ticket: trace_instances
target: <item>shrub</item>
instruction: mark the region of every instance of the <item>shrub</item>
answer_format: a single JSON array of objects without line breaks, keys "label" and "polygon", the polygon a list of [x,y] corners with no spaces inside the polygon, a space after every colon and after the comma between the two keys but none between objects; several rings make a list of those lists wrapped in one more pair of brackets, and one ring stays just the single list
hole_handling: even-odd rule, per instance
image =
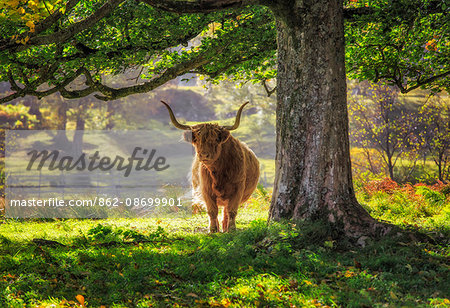
[{"label": "shrub", "polygon": [[424,197],[429,202],[439,207],[442,206],[445,201],[445,195],[441,193],[426,186],[418,186],[416,189],[416,193]]},{"label": "shrub", "polygon": [[37,121],[36,116],[28,114],[28,107],[21,105],[0,105],[0,120],[1,126],[0,128],[5,129],[32,129]]},{"label": "shrub", "polygon": [[390,179],[386,178],[387,179],[370,181],[363,186],[357,193],[358,199],[374,218],[390,221],[399,224],[420,225],[430,229],[440,229],[446,233],[450,231],[448,216],[450,212],[450,198],[444,193],[449,191],[449,186],[442,183],[438,183],[434,185],[427,185],[423,183],[419,183],[414,185],[409,184],[399,185]]},{"label": "shrub", "polygon": [[442,193],[447,197],[450,195],[450,185],[445,185],[447,186],[442,187],[440,191]]},{"label": "shrub", "polygon": [[394,191],[399,189],[399,185],[394,181],[387,177],[381,180],[373,180],[368,182],[364,187],[365,192],[369,194],[369,195],[373,195],[376,192],[384,192],[390,194],[392,194]]}]

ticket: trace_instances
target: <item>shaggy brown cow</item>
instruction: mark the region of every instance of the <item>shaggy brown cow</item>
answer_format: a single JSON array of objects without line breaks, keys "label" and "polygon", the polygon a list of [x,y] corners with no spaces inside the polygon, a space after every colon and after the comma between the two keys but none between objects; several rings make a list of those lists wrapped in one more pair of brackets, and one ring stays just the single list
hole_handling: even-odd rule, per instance
[{"label": "shaggy brown cow", "polygon": [[210,232],[219,232],[218,211],[218,206],[224,206],[222,226],[224,233],[236,229],[235,220],[239,205],[247,200],[255,189],[259,179],[259,163],[253,151],[237,139],[232,136],[229,131],[238,128],[243,107],[249,102],[243,104],[238,111],[234,125],[230,126],[223,126],[207,123],[190,126],[181,124],[177,121],[169,105],[161,102],[167,107],[171,120],[175,127],[188,131],[184,133],[184,139],[194,145],[196,152],[192,167],[192,181],[194,193],[194,198],[198,198],[205,203],[210,219]]}]

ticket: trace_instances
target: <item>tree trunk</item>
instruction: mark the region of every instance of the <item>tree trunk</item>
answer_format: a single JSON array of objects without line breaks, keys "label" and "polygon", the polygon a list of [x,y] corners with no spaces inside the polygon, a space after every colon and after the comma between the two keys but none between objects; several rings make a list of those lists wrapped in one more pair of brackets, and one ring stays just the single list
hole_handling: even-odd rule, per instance
[{"label": "tree trunk", "polygon": [[387,155],[388,161],[388,170],[390,178],[393,181],[395,181],[394,176],[394,167],[392,161],[392,156],[388,151]]},{"label": "tree trunk", "polygon": [[40,128],[42,124],[42,114],[40,110],[40,105],[38,100],[36,99],[31,99],[28,113],[31,115],[35,115],[38,122],[38,127],[36,128]]},{"label": "tree trunk", "polygon": [[82,116],[84,115],[82,114],[78,114],[77,116],[76,125],[76,129],[73,138],[73,154],[76,156],[81,155],[83,150],[83,140],[85,125],[85,121]]},{"label": "tree trunk", "polygon": [[440,181],[443,181],[442,168],[443,154],[445,153],[441,152],[440,151],[438,158],[438,164],[437,162],[438,170],[438,177]]},{"label": "tree trunk", "polygon": [[105,129],[107,130],[111,130],[113,129],[115,125],[114,121],[114,117],[116,109],[116,104],[118,104],[114,101],[108,101],[107,104],[107,114],[106,112],[107,123]]},{"label": "tree trunk", "polygon": [[326,221],[349,237],[358,238],[364,235],[385,235],[391,228],[375,221],[358,203],[355,197],[352,181],[349,146],[344,47],[343,12],[343,2],[338,0],[306,0],[304,1],[278,1],[270,5],[277,19],[278,39],[277,115],[276,166],[276,174],[269,220],[292,219],[297,220]]},{"label": "tree trunk", "polygon": [[60,147],[63,149],[70,147],[70,143],[68,139],[65,130],[66,132],[67,118],[67,103],[61,97],[60,102],[57,106],[57,133],[54,139],[54,142]]}]

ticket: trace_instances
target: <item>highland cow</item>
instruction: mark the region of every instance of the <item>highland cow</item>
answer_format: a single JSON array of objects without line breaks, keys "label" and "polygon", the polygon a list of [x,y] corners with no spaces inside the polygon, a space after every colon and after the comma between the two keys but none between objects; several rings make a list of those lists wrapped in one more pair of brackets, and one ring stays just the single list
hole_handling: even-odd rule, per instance
[{"label": "highland cow", "polygon": [[230,126],[220,126],[216,124],[207,123],[190,126],[178,123],[168,103],[162,102],[167,108],[172,122],[175,127],[186,131],[183,138],[194,146],[196,152],[192,167],[192,181],[194,197],[205,203],[210,220],[209,230],[213,233],[219,231],[218,212],[218,206],[224,206],[222,226],[224,233],[236,229],[235,221],[239,205],[248,200],[255,189],[259,179],[259,163],[253,151],[237,139],[230,135],[230,131],[238,128],[242,111],[247,102],[240,107],[237,113],[234,125]]}]

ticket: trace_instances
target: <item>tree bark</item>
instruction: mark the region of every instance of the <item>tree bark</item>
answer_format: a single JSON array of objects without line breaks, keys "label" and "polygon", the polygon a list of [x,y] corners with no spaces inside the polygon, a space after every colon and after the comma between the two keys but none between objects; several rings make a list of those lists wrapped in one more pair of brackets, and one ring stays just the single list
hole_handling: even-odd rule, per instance
[{"label": "tree bark", "polygon": [[38,122],[38,128],[40,128],[42,124],[42,120],[43,120],[42,114],[40,110],[40,106],[39,102],[35,99],[33,97],[30,102],[29,109],[28,113],[31,115],[35,115]]},{"label": "tree bark", "polygon": [[67,102],[66,102],[62,99],[60,99],[57,105],[57,132],[54,141],[57,145],[64,149],[68,147],[70,144],[66,134],[67,116]]},{"label": "tree bark", "polygon": [[377,236],[389,233],[390,227],[375,221],[358,203],[353,190],[349,147],[344,48],[343,3],[338,0],[306,0],[302,1],[279,1],[271,6],[276,17],[278,34],[277,40],[278,46],[277,107],[276,174],[269,220],[291,219],[296,220],[326,221],[342,232],[346,237]]},{"label": "tree bark", "polygon": [[75,156],[81,155],[83,151],[83,141],[85,126],[85,121],[83,117],[83,114],[79,113],[77,116],[76,125],[76,129],[73,138],[73,151],[72,151]]},{"label": "tree bark", "polygon": [[117,103],[113,101],[108,101],[107,104],[107,110],[106,114],[107,122],[105,129],[107,130],[111,130],[113,129],[115,125],[113,116],[115,115],[117,107]]},{"label": "tree bark", "polygon": [[387,154],[388,164],[388,168],[390,179],[393,181],[395,181],[394,176],[394,167],[392,161],[392,154],[388,152]]},{"label": "tree bark", "polygon": [[438,172],[438,177],[440,181],[443,181],[442,170],[443,153],[444,154],[443,152],[439,152],[438,161],[437,160]]}]

